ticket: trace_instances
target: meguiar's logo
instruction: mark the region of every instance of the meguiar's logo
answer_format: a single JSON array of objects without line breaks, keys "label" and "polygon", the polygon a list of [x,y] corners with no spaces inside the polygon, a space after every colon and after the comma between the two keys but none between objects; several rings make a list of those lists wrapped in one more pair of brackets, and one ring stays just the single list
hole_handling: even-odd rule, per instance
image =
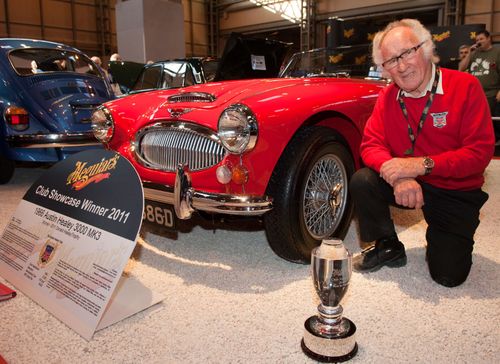
[{"label": "meguiar's logo", "polygon": [[363,56],[355,57],[355,63],[356,65],[360,65],[366,63],[367,59],[367,56],[365,55],[361,55]]},{"label": "meguiar's logo", "polygon": [[329,58],[329,63],[331,63],[335,64],[340,62],[343,58],[343,55],[344,54],[340,53],[336,55],[330,55]]},{"label": "meguiar's logo", "polygon": [[434,41],[436,42],[440,42],[450,37],[451,36],[451,32],[449,30],[439,34],[433,34],[432,36]]},{"label": "meguiar's logo", "polygon": [[344,30],[344,37],[347,39],[351,38],[354,34],[354,28],[350,28],[352,29],[348,29]]},{"label": "meguiar's logo", "polygon": [[116,167],[118,159],[121,157],[118,154],[113,157],[108,159],[102,159],[101,162],[91,165],[87,168],[87,162],[82,162],[80,161],[76,162],[75,169],[72,173],[69,174],[66,184],[68,185],[72,185],[72,188],[76,190],[81,190],[89,184],[93,182],[98,183],[103,180],[109,178],[112,173],[108,173]]}]

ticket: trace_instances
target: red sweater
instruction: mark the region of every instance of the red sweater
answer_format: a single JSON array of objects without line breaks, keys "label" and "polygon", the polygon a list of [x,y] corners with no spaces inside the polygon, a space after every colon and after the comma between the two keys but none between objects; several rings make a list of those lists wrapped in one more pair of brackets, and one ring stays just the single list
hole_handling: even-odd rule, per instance
[{"label": "red sweater", "polygon": [[[479,82],[475,77],[467,73],[441,68],[441,73],[444,95],[436,94],[422,129],[415,143],[414,156],[430,156],[436,164],[430,175],[417,178],[436,187],[453,190],[469,190],[479,188],[485,183],[483,173],[494,153],[495,140],[490,112],[486,98]],[[393,157],[405,157],[403,153],[411,147],[408,131],[408,124],[397,100],[399,89],[394,83],[380,92],[373,112],[366,125],[361,146],[361,155],[365,165],[379,172],[382,164]],[[416,135],[419,120],[428,97],[418,98],[403,97],[406,106],[411,127]]]}]

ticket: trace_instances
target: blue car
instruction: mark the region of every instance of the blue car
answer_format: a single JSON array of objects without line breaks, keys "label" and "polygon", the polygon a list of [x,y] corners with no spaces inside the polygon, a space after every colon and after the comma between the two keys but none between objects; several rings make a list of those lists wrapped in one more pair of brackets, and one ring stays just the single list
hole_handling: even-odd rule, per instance
[{"label": "blue car", "polygon": [[103,71],[82,52],[72,47],[62,44],[47,41],[27,39],[0,38],[0,137],[0,184],[5,184],[11,179],[17,162],[38,162],[55,163],[74,153],[90,148],[100,148],[101,144],[95,138],[91,129],[91,116],[94,109],[102,103],[114,98],[111,86]]}]

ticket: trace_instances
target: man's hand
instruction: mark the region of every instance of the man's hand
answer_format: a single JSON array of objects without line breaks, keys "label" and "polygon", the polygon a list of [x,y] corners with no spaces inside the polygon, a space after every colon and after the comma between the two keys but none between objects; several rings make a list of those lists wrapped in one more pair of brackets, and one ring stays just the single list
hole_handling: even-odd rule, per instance
[{"label": "man's hand", "polygon": [[396,180],[393,186],[395,199],[397,204],[410,208],[420,209],[424,204],[422,189],[419,183],[413,178],[404,178]]},{"label": "man's hand", "polygon": [[413,157],[411,158],[394,158],[387,161],[382,164],[380,171],[380,176],[389,184],[394,187],[395,181],[402,178],[414,178],[420,175],[425,175],[425,168],[423,164],[423,157]]}]

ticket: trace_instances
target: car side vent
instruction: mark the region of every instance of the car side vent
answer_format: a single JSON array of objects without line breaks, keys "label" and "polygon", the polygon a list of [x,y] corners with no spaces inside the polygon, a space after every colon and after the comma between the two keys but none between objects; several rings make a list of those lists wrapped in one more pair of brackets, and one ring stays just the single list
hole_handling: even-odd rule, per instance
[{"label": "car side vent", "polygon": [[216,100],[215,96],[211,94],[207,93],[199,92],[191,92],[187,93],[182,93],[170,96],[167,100],[172,103],[189,102],[212,102]]}]

